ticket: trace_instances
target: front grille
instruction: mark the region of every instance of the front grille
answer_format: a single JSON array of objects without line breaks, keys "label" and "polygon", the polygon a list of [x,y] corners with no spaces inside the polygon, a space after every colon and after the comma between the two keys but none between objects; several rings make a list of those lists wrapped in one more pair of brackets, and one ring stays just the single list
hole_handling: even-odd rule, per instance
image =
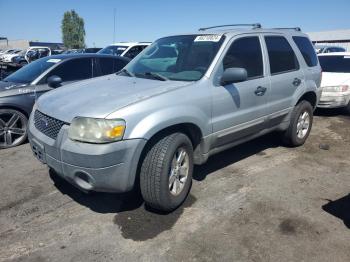
[{"label": "front grille", "polygon": [[34,114],[34,124],[37,129],[45,135],[55,140],[57,139],[58,134],[61,129],[63,125],[68,124],[64,122],[46,115],[37,110],[36,110]]}]

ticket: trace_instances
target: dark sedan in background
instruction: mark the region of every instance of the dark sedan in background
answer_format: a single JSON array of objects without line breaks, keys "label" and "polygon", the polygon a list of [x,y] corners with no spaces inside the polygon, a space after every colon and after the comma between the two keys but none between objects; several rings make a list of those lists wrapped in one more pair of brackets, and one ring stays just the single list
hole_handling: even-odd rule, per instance
[{"label": "dark sedan in background", "polygon": [[25,141],[27,137],[27,121],[37,97],[46,92],[66,84],[77,81],[114,73],[121,70],[129,61],[127,58],[107,55],[95,54],[69,54],[67,55],[58,55],[41,58],[34,62],[29,64],[10,75],[0,82],[0,149],[7,148],[19,145]]}]

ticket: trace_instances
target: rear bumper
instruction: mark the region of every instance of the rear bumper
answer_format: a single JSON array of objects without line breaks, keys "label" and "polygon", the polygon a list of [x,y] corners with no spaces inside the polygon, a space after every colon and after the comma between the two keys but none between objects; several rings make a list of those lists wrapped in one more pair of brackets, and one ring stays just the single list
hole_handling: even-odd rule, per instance
[{"label": "rear bumper", "polygon": [[350,93],[345,94],[337,93],[325,93],[323,92],[320,99],[319,103],[318,103],[317,107],[322,108],[335,108],[344,107],[348,105],[350,100]]},{"label": "rear bumper", "polygon": [[134,184],[139,160],[142,150],[147,141],[143,139],[138,139],[126,140],[108,144],[94,144],[82,143],[73,141],[68,138],[68,126],[63,126],[58,135],[56,140],[49,138],[34,127],[33,116],[31,116],[29,123],[28,137],[33,151],[37,158],[54,170],[59,175],[63,178],[84,191],[117,192],[125,192],[131,190]]}]

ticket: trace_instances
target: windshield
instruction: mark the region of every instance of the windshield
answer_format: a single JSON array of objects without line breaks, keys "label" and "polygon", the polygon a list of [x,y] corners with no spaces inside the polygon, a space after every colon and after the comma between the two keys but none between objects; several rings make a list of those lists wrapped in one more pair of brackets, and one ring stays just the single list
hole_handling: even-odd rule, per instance
[{"label": "windshield", "polygon": [[108,46],[104,48],[97,52],[97,53],[102,54],[107,54],[120,56],[128,47],[129,46],[121,46],[111,45],[113,46]]},{"label": "windshield", "polygon": [[350,56],[319,56],[319,59],[321,67],[323,72],[331,72],[346,73],[350,73]]},{"label": "windshield", "polygon": [[220,35],[185,35],[181,36],[175,36],[163,38],[156,41],[132,61],[126,68],[128,72],[137,77],[152,78],[157,77],[160,81],[161,78],[179,81],[197,81],[203,76],[212,62],[219,49],[222,44],[224,37]]},{"label": "windshield", "polygon": [[4,81],[19,83],[24,83],[28,84],[35,80],[39,75],[48,69],[53,66],[58,62],[62,60],[58,59],[55,59],[51,57],[46,57],[37,60],[23,67],[6,78],[5,77]]}]

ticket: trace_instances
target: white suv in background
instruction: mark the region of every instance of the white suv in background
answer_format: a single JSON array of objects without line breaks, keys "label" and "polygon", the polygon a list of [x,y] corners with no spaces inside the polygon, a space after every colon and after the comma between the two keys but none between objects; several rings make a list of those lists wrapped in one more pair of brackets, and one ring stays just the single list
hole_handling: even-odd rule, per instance
[{"label": "white suv in background", "polygon": [[119,42],[108,46],[100,50],[98,53],[103,54],[115,55],[120,56],[126,57],[132,59],[136,56],[144,49],[152,43],[149,42]]},{"label": "white suv in background", "polygon": [[350,113],[350,52],[340,52],[336,53],[332,53],[320,54],[318,56],[323,73],[322,74],[322,80],[321,84],[322,90],[322,94],[318,106],[320,108],[345,108],[348,113]]}]

